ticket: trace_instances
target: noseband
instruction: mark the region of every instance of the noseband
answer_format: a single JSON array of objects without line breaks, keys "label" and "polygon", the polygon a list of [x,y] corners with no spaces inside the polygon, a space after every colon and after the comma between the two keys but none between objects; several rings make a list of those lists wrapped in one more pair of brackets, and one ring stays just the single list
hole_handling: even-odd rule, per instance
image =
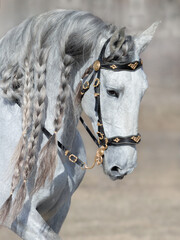
[{"label": "noseband", "polygon": [[[123,136],[115,136],[111,138],[107,138],[104,130],[101,111],[100,96],[100,79],[101,69],[104,69],[114,71],[135,71],[141,67],[142,66],[142,62],[141,60],[125,64],[106,63],[103,61],[106,48],[108,43],[109,43],[110,39],[108,39],[105,43],[100,53],[98,60],[95,61],[93,65],[88,68],[85,72],[82,78],[83,78],[83,82],[81,92],[82,99],[83,97],[90,87],[94,79],[94,85],[93,83],[94,88],[95,106],[95,110],[97,114],[98,118],[97,124],[98,128],[98,132],[97,133],[98,139],[96,139],[94,135],[93,139],[99,144],[97,144],[99,148],[97,151],[97,158],[96,160],[97,164],[102,164],[103,160],[104,151],[110,146],[133,145],[138,144],[141,140],[141,136],[140,134],[122,137]],[[92,76],[88,82],[87,79],[92,72]],[[82,118],[81,121],[83,122]],[[92,132],[91,133],[93,136]]]},{"label": "noseband", "polygon": [[[85,73],[83,74],[82,79],[81,98],[83,98],[84,94],[87,92],[94,80],[94,84],[95,108],[98,118],[97,124],[98,128],[98,132],[97,133],[98,139],[96,138],[85,123],[83,119],[80,117],[81,122],[98,147],[96,154],[95,161],[91,167],[87,167],[86,164],[75,155],[70,152],[63,144],[58,141],[58,145],[64,152],[70,161],[77,164],[81,167],[86,169],[90,169],[94,167],[96,162],[99,166],[103,161],[104,151],[107,150],[108,146],[134,145],[139,143],[141,140],[141,135],[138,133],[137,135],[125,136],[124,137],[120,136],[115,136],[111,138],[107,138],[104,130],[101,112],[100,99],[100,79],[101,69],[109,70],[114,71],[135,71],[143,65],[141,60],[128,63],[124,64],[117,64],[106,62],[104,62],[105,56],[104,58],[106,48],[110,40],[110,37],[105,43],[100,53],[98,60],[95,61],[93,65],[86,69]],[[42,129],[47,138],[51,137],[51,135],[46,128],[43,127]],[[87,79],[92,73],[92,75],[89,81]]]}]

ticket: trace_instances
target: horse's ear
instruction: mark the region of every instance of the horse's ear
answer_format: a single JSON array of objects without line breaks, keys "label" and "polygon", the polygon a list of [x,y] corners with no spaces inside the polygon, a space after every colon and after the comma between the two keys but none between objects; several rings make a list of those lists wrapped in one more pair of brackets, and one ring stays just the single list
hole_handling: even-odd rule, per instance
[{"label": "horse's ear", "polygon": [[110,40],[110,53],[111,55],[120,49],[125,39],[125,27],[124,27],[120,29],[117,29],[112,36]]},{"label": "horse's ear", "polygon": [[136,48],[137,53],[139,54],[145,50],[145,49],[149,44],[153,37],[158,26],[158,25],[162,22],[158,21],[154,23],[149,27],[149,28],[142,33],[138,35],[134,36],[134,41]]}]

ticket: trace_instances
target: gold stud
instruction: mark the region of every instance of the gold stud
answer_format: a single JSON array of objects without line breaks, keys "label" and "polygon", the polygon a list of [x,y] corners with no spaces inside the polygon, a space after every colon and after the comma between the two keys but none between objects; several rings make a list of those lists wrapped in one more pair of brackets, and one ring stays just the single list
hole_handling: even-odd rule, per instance
[{"label": "gold stud", "polygon": [[131,138],[134,142],[139,143],[141,139],[141,136],[139,134],[136,138],[136,136],[131,137]]},{"label": "gold stud", "polygon": [[99,60],[96,60],[93,65],[94,72],[95,71],[99,71],[99,70],[101,66],[101,64]]},{"label": "gold stud", "polygon": [[97,97],[101,94],[98,93],[95,93],[94,96]]},{"label": "gold stud", "polygon": [[135,70],[137,68],[138,64],[138,62],[133,63],[135,64],[131,63],[127,65],[130,67],[131,67],[131,69]]},{"label": "gold stud", "polygon": [[116,138],[112,140],[117,143],[121,141],[120,140],[119,138]]},{"label": "gold stud", "polygon": [[117,68],[118,67],[114,64],[110,66],[113,70]]}]

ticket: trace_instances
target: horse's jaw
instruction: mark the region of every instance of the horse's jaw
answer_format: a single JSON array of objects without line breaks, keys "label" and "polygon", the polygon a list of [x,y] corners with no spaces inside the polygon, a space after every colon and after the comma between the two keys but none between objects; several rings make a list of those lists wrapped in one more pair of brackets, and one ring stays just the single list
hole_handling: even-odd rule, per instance
[{"label": "horse's jaw", "polygon": [[137,152],[135,147],[133,146],[124,146],[116,147],[110,146],[106,151],[104,155],[103,167],[105,174],[106,174],[113,180],[119,180],[123,179],[126,175],[131,173],[133,171],[137,164]]}]

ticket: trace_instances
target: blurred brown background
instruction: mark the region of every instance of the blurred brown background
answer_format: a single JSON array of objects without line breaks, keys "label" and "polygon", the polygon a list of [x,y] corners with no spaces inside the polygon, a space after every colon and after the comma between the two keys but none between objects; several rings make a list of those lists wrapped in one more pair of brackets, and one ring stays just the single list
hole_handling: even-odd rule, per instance
[{"label": "blurred brown background", "polygon": [[[1,4],[0,11],[0,38],[7,32],[7,30],[19,23],[27,17],[52,9],[59,8],[87,10],[100,17],[107,22],[114,23],[118,26],[126,26],[128,33],[135,33],[144,30],[156,20],[162,21],[152,42],[148,48],[143,54],[144,69],[147,75],[149,82],[149,88],[142,102],[140,114],[139,129],[143,136],[143,140],[139,147],[139,151],[138,166],[134,172],[121,181],[113,182],[105,175],[100,167],[86,173],[85,179],[73,197],[70,211],[63,227],[61,235],[66,240],[80,240],[84,239],[89,240],[117,240],[121,239],[126,240],[180,240],[180,78],[180,0],[50,0],[0,0]],[[82,132],[86,143],[88,156],[89,160],[93,160],[95,153],[95,147],[91,140],[79,126]],[[0,230],[0,240],[17,240],[19,238],[9,231],[1,227]]]}]

